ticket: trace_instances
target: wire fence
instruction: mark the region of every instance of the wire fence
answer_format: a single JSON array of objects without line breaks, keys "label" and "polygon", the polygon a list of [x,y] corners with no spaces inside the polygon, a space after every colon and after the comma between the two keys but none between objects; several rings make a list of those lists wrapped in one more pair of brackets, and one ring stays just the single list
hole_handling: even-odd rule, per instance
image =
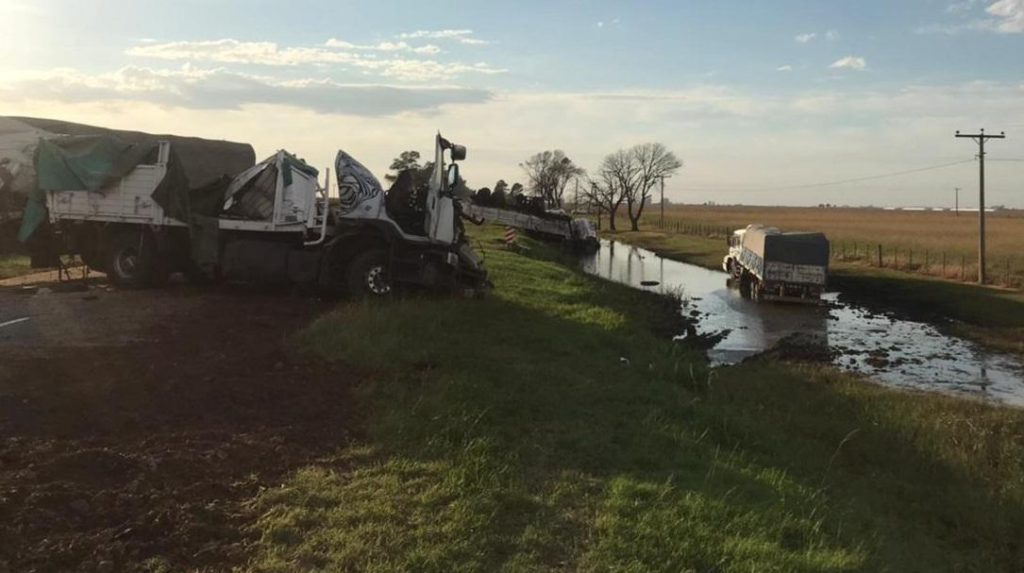
[{"label": "wire fence", "polygon": [[[870,241],[830,240],[832,260],[846,263],[866,265],[966,282],[978,282],[978,255],[969,256],[961,252],[890,245]],[[989,257],[986,262],[986,283],[1017,289],[1024,287],[1024,258],[1011,256]],[[664,232],[725,239],[732,235],[736,227],[671,220],[647,220],[647,224]]]}]

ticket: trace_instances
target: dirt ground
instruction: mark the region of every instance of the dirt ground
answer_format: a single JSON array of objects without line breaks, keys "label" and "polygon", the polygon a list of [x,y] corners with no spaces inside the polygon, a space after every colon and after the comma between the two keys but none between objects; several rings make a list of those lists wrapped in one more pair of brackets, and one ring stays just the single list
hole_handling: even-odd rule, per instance
[{"label": "dirt ground", "polygon": [[345,445],[352,427],[348,396],[354,378],[344,367],[297,355],[287,342],[289,335],[332,306],[329,302],[278,292],[259,292],[243,287],[193,288],[180,283],[149,291],[115,291],[98,278],[87,284],[0,287],[0,571],[223,571],[244,564],[253,515],[245,502],[262,488],[276,486],[287,472]]}]

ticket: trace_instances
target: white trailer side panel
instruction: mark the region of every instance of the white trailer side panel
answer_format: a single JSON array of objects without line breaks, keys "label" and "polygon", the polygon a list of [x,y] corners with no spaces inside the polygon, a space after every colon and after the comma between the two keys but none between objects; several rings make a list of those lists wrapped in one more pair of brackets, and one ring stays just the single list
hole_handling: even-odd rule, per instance
[{"label": "white trailer side panel", "polygon": [[98,192],[83,190],[47,191],[47,206],[52,222],[63,220],[72,220],[118,222],[153,225],[183,225],[183,223],[165,216],[163,210],[151,196],[166,174],[169,146],[165,141],[160,144],[158,164],[152,165],[139,165],[123,178]]},{"label": "white trailer side panel", "polygon": [[796,284],[805,284],[825,286],[827,278],[827,271],[825,267],[814,265],[800,265],[776,262],[768,262],[765,266],[765,280],[771,282],[776,282]]}]

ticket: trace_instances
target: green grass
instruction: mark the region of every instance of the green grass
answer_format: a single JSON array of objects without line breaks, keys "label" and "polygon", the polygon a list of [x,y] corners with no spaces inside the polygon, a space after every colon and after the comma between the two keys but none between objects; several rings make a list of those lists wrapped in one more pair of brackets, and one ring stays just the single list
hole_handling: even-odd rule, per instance
[{"label": "green grass", "polygon": [[698,356],[652,332],[665,329],[674,302],[591,278],[557,262],[557,255],[534,243],[528,257],[499,249],[495,230],[486,230],[483,239],[496,291],[485,301],[418,299],[379,304],[348,303],[311,325],[295,342],[307,351],[348,365],[366,380],[355,391],[365,433],[354,444],[339,444],[338,454],[300,471],[253,501],[260,538],[249,569],[257,571],[757,571],[1011,571],[1024,567],[1024,413],[939,396],[899,393],[824,369],[760,362],[710,373]]},{"label": "green grass", "polygon": [[0,279],[4,279],[19,276],[33,272],[30,265],[30,261],[29,257],[21,255],[0,255]]},{"label": "green grass", "polygon": [[[926,320],[952,319],[960,323],[952,327],[957,333],[999,350],[1024,353],[1024,292],[987,287],[945,280],[931,276],[914,274],[860,264],[832,261],[830,284],[858,301],[906,311],[916,318]],[[603,232],[603,236],[649,249],[669,258],[688,262],[709,268],[719,269],[727,248],[723,239],[646,230],[638,231]]]}]

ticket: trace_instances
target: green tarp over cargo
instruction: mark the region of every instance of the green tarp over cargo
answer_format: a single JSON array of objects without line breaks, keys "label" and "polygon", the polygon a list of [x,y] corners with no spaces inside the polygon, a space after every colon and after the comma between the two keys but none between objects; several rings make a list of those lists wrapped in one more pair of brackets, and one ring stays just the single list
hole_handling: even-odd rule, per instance
[{"label": "green tarp over cargo", "polygon": [[[168,215],[185,222],[192,222],[199,216],[216,216],[219,193],[213,190],[221,179],[235,176],[255,164],[253,147],[240,143],[111,129],[49,119],[21,117],[0,117],[0,156],[7,150],[24,154],[26,142],[34,142],[33,164],[41,160],[44,166],[36,172],[36,166],[23,166],[20,177],[0,189],[0,208],[17,211],[24,205],[18,238],[24,241],[45,218],[45,197],[41,190],[87,189],[97,191],[121,178],[140,163],[155,163],[159,141],[168,141],[171,146],[167,175],[153,194],[154,199]],[[4,139],[17,145],[3,146]],[[0,167],[4,166],[4,158],[0,157]],[[203,195],[205,189],[211,196]]]},{"label": "green tarp over cargo", "polygon": [[319,173],[317,169],[309,165],[303,160],[289,153],[285,153],[283,164],[284,169],[283,174],[283,182],[286,187],[292,184],[292,177],[291,170],[294,169],[312,176],[317,177]]},{"label": "green tarp over cargo", "polygon": [[196,188],[205,186],[225,175],[233,177],[256,164],[255,152],[251,145],[223,140],[215,140],[166,134],[157,134],[126,130],[118,130],[51,119],[24,117],[11,117],[7,119],[15,120],[33,129],[57,135],[111,135],[129,143],[149,143],[167,140],[178,157],[191,186]]},{"label": "green tarp over cargo", "polygon": [[[46,218],[45,191],[84,190],[101,193],[141,164],[156,163],[159,146],[157,141],[131,143],[113,135],[90,136],[68,136],[40,140],[35,152],[36,189],[30,192],[18,234],[18,240],[25,242]],[[166,174],[154,191],[153,198],[171,216],[183,221],[189,220],[191,213],[189,197],[189,182],[175,152],[171,149]]]}]

